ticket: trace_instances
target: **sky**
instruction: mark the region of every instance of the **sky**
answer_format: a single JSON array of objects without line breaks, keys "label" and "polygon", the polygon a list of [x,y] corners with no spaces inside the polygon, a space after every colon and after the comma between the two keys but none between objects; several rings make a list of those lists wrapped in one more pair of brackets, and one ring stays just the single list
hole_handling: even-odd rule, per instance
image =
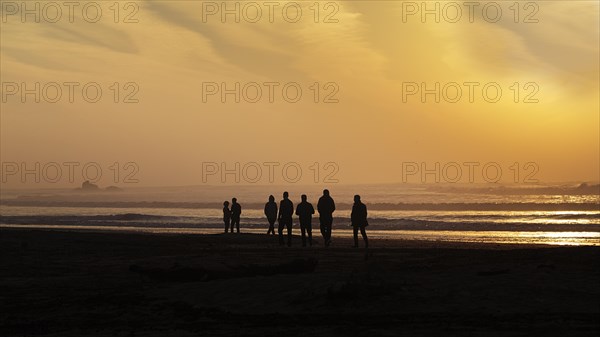
[{"label": "sky", "polygon": [[[472,15],[463,2],[431,2],[389,1],[292,2],[122,1],[75,1],[72,8],[50,1],[15,2],[2,0],[0,29],[0,77],[1,81],[0,142],[3,188],[72,187],[87,179],[102,186],[153,186],[292,183],[319,184],[406,183],[497,183],[596,182],[600,180],[599,7],[598,1],[548,1],[520,2],[514,8],[514,1],[476,2]],[[40,23],[36,22],[36,2]]]}]

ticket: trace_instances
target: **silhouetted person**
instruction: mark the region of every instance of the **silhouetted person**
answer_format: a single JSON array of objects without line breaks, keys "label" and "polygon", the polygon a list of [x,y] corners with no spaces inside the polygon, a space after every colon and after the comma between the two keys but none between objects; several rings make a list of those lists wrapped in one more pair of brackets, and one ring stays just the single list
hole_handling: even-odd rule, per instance
[{"label": "silhouetted person", "polygon": [[267,235],[270,234],[275,235],[274,225],[277,218],[277,214],[278,210],[277,205],[275,201],[274,195],[270,195],[269,197],[269,201],[265,204],[264,213],[266,216],[269,223],[269,228],[267,234]]},{"label": "silhouetted person", "polygon": [[232,234],[235,226],[237,230],[237,233],[240,233],[240,217],[242,212],[241,205],[238,203],[236,198],[232,198],[231,215],[231,221],[232,219],[231,226],[231,230]]},{"label": "silhouetted person", "polygon": [[294,209],[293,204],[288,198],[288,192],[283,192],[283,200],[280,202],[278,218],[279,224],[278,228],[279,240],[280,245],[284,245],[283,234],[283,230],[284,226],[287,227],[287,245],[291,247],[292,233],[292,217]]},{"label": "silhouetted person", "polygon": [[315,213],[314,208],[311,203],[307,202],[307,196],[302,194],[301,199],[301,203],[297,205],[295,214],[298,215],[300,223],[301,228],[302,242],[302,246],[306,248],[306,233],[308,237],[308,242],[311,247],[312,245],[312,225],[311,223],[312,219],[312,215]]},{"label": "silhouetted person", "polygon": [[323,238],[324,238],[325,246],[329,246],[331,242],[332,229],[333,215],[332,215],[335,210],[335,205],[334,200],[330,197],[329,192],[326,188],[323,192],[323,196],[320,197],[317,205],[318,213],[319,211],[320,228]]},{"label": "silhouetted person", "polygon": [[367,215],[367,209],[366,205],[362,203],[359,195],[354,195],[354,203],[352,208],[351,217],[351,221],[353,228],[354,243],[354,247],[357,248],[358,246],[358,230],[360,229],[361,234],[365,243],[365,248],[368,248],[368,240],[365,228],[368,226]]},{"label": "silhouetted person", "polygon": [[225,233],[227,233],[230,225],[231,217],[231,211],[229,208],[229,202],[227,201],[226,200],[223,204],[223,218],[225,229]]}]

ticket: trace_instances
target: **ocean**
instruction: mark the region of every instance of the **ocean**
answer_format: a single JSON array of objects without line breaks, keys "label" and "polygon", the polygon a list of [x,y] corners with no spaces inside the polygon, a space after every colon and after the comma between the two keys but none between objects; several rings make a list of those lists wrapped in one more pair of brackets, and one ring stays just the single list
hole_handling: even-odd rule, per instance
[{"label": "ocean", "polygon": [[[382,184],[378,185],[360,185],[328,186],[338,208],[334,214],[334,236],[351,236],[349,216],[354,193],[359,194],[369,210],[369,226],[366,230],[372,239],[399,239],[492,243],[570,245],[600,245],[600,194],[598,185],[574,184],[560,184],[527,186]],[[322,188],[318,186],[261,186],[257,185],[161,187],[147,188],[131,186],[117,191],[86,191],[79,189],[3,190],[0,196],[0,228],[15,227],[40,228],[45,229],[131,231],[154,233],[213,234],[222,232],[222,202],[236,196],[243,209],[241,226],[242,232],[265,233],[268,226],[262,210],[270,194],[280,201],[283,190],[289,191],[291,200],[296,204],[303,193],[315,207]],[[313,229],[318,237],[318,214],[313,220]],[[294,232],[299,233],[298,223],[295,219]]]}]

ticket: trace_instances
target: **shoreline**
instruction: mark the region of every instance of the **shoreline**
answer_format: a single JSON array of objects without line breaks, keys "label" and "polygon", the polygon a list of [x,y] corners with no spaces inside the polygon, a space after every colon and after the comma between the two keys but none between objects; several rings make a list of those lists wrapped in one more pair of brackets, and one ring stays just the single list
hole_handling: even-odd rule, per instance
[{"label": "shoreline", "polygon": [[[472,231],[427,229],[423,230],[407,230],[377,229],[367,231],[372,247],[376,247],[378,243],[383,242],[385,246],[389,246],[388,242],[419,242],[431,244],[451,244],[455,246],[463,245],[467,247],[474,245],[496,245],[520,247],[551,247],[572,246],[589,247],[600,246],[600,233],[584,231],[566,231],[562,232],[550,231],[521,231],[517,232],[504,230],[488,231],[482,230]],[[223,235],[223,229],[216,227],[173,227],[128,225],[124,226],[106,225],[58,225],[36,224],[0,224],[0,230],[29,230],[101,233],[114,233],[160,235]],[[347,228],[334,228],[334,238],[348,240],[352,239],[352,230]],[[254,227],[241,229],[243,234],[252,235],[268,238],[264,233],[266,229]],[[313,226],[313,237],[318,244],[321,239],[320,231]],[[300,242],[299,228],[294,227],[294,238],[295,242]],[[233,237],[238,234],[228,234]]]}]

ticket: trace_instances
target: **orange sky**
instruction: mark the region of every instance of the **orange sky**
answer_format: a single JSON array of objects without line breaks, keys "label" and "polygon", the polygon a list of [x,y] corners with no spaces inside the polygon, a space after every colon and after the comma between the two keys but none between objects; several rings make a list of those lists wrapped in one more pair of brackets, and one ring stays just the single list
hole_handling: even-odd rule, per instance
[{"label": "orange sky", "polygon": [[[271,23],[265,13],[257,23],[248,22],[251,7],[237,24],[231,15],[222,23],[219,14],[207,15],[210,4],[197,1],[133,1],[129,8],[122,0],[117,24],[110,2],[101,2],[103,11],[98,23],[85,22],[80,7],[74,8],[74,23],[69,22],[65,7],[60,21],[35,23],[32,15],[23,18],[12,6],[21,2],[2,1],[0,61],[2,88],[0,139],[4,187],[68,187],[82,183],[78,167],[74,183],[67,180],[65,162],[96,163],[104,170],[99,185],[122,185],[125,175],[133,170],[124,163],[134,162],[139,186],[203,184],[203,163],[228,163],[229,167],[257,162],[263,167],[261,183],[267,183],[265,162],[296,163],[303,170],[302,183],[313,183],[314,163],[320,163],[319,184],[333,169],[325,163],[335,162],[335,179],[341,183],[402,182],[405,163],[447,164],[464,162],[497,163],[503,170],[501,182],[514,182],[513,162],[519,163],[521,184],[529,161],[538,168],[534,178],[542,182],[599,180],[599,4],[594,1],[537,2],[536,23],[522,22],[534,9],[521,7],[516,24],[512,2],[501,2],[502,14],[497,22],[488,22],[480,15],[485,2],[475,9],[474,23],[468,20],[465,6],[462,19],[453,23],[430,16],[408,15],[409,1],[340,1],[326,8],[322,1],[316,24],[313,2],[301,2],[302,14],[297,22],[286,22],[277,8]],[[219,94],[202,97],[208,83],[224,83],[232,89],[238,81],[243,86],[255,81],[264,93],[256,104],[227,94],[224,104]],[[43,174],[38,184],[30,174],[24,181],[11,163],[46,166],[52,162],[63,166],[63,178],[54,183]],[[35,103],[32,93],[23,100],[13,83],[34,88],[36,81],[54,98],[53,82],[60,84],[63,96],[55,103]],[[408,82],[447,89],[446,98],[456,97],[456,82],[463,94],[456,104],[446,101],[442,91],[439,104],[433,96],[407,95]],[[88,103],[82,98],[81,87],[89,82],[98,83],[104,93],[98,103]],[[301,87],[302,95],[297,103],[287,103],[280,91],[287,82]],[[494,86],[485,98],[480,90],[487,82],[501,88],[502,96],[494,103],[485,100],[493,97]],[[74,89],[74,102],[69,102],[67,81],[81,84]],[[276,82],[273,103],[269,102],[266,83]],[[126,95],[137,88],[136,103],[123,103]],[[465,82],[477,82],[472,103]],[[114,103],[114,82],[120,85],[119,103]],[[122,23],[135,8],[136,23]],[[334,103],[323,103],[327,95],[337,89]],[[207,183],[223,184],[217,175],[207,177]],[[314,102],[314,83],[319,82],[318,104]],[[115,179],[112,163],[118,162],[120,176]],[[250,85],[246,97],[254,98],[256,87]],[[519,102],[515,101],[515,82],[519,85]],[[274,180],[284,183],[278,168]],[[322,22],[332,12],[334,22]],[[233,176],[226,176],[225,183],[235,183]],[[476,173],[476,182],[485,182],[480,173]],[[408,182],[421,182],[419,174]],[[47,7],[47,16],[52,16],[54,8]],[[256,2],[265,11],[264,2]]]}]

